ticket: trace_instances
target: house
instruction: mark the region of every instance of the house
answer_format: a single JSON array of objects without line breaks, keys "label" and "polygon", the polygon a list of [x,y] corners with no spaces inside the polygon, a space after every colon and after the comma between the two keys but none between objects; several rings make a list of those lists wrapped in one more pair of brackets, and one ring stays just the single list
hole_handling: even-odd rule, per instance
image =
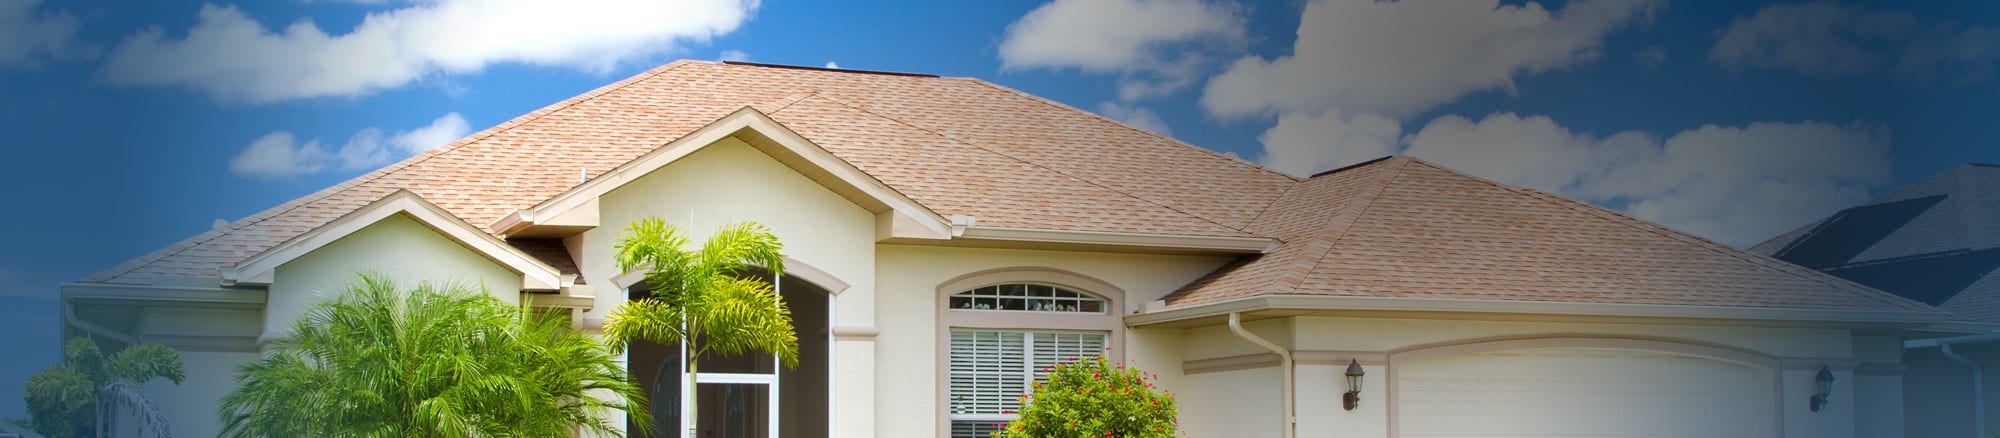
[{"label": "house", "polygon": [[[788,270],[778,283],[799,327],[801,366],[777,371],[765,360],[723,360],[703,366],[697,393],[704,429],[755,436],[974,437],[1006,418],[1038,367],[1095,353],[1153,373],[1177,398],[1188,436],[1893,436],[1902,430],[1899,371],[1903,339],[1936,335],[1956,322],[1930,306],[1549,193],[1499,184],[1408,157],[1390,157],[1299,179],[978,79],[681,60],[535,111],[442,147],[207,232],[62,287],[68,332],[172,344],[188,361],[186,383],[148,387],[178,419],[179,435],[212,435],[214,400],[230,388],[232,373],[314,298],[369,269],[400,280],[476,280],[506,300],[575,310],[580,327],[597,330],[610,308],[650,290],[638,272],[618,272],[609,257],[616,234],[635,219],[657,216],[698,234],[741,219],[766,223],[785,243]],[[657,347],[631,349],[623,362],[659,404],[681,402],[676,352]],[[1346,384],[1349,365],[1362,371],[1359,389]]]},{"label": "house", "polygon": [[[1778,236],[1750,249],[1931,305],[1965,319],[1988,324],[2000,324],[2000,260],[2000,165],[1965,164],[1932,176],[1878,198]],[[1990,436],[2000,425],[2000,385],[1985,378],[2000,376],[2000,333],[1988,333],[1909,340],[1905,342],[1904,414],[1907,436]]]}]

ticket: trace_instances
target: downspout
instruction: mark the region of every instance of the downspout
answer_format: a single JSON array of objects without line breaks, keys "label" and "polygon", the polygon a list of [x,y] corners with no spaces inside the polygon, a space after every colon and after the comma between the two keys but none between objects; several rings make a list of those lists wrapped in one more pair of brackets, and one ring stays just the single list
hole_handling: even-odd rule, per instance
[{"label": "downspout", "polygon": [[102,336],[131,345],[138,345],[137,338],[82,320],[76,316],[73,302],[64,304],[64,320],[75,327],[90,333]]},{"label": "downspout", "polygon": [[1282,412],[1284,416],[1283,433],[1283,438],[1294,438],[1296,418],[1294,405],[1295,401],[1294,392],[1294,364],[1292,356],[1289,351],[1275,344],[1244,329],[1241,323],[1240,312],[1230,312],[1228,320],[1229,327],[1234,334],[1246,340],[1272,351],[1280,357],[1280,366],[1282,377]]},{"label": "downspout", "polygon": [[1984,402],[1983,367],[1975,361],[1954,352],[1950,343],[1939,343],[1941,354],[1952,361],[1971,367],[1972,371],[1973,404],[1975,433],[1975,437],[1986,437],[1985,413]]}]

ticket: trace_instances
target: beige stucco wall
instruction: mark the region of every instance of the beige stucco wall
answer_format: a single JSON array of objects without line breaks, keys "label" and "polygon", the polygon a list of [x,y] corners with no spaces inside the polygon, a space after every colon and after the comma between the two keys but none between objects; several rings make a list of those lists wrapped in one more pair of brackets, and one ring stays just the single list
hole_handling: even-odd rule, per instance
[{"label": "beige stucco wall", "polygon": [[[1900,417],[1857,418],[1858,410],[1886,402],[1877,399],[1857,408],[1856,399],[1900,391],[1900,380],[1889,376],[1855,376],[1855,362],[1892,363],[1899,360],[1880,351],[1885,339],[1857,338],[1845,330],[1726,326],[1365,318],[1299,317],[1246,322],[1248,330],[1294,351],[1373,352],[1377,362],[1389,354],[1420,347],[1495,338],[1590,337],[1669,339],[1750,351],[1775,359],[1789,359],[1793,366],[1779,371],[1779,400],[1785,437],[1897,436],[1876,434],[1858,435],[1857,431],[1878,431],[1901,427]],[[1182,394],[1181,420],[1191,436],[1276,436],[1276,430],[1262,431],[1263,423],[1277,424],[1281,377],[1275,365],[1257,368],[1186,375],[1171,388]],[[1300,436],[1390,436],[1392,420],[1384,396],[1389,390],[1386,378],[1396,362],[1391,358],[1387,364],[1363,363],[1367,374],[1361,406],[1352,412],[1341,409],[1344,365],[1302,364],[1295,371]],[[1232,334],[1224,325],[1183,330],[1183,356],[1188,360],[1234,357],[1268,352]],[[1835,364],[1835,402],[1816,414],[1806,408],[1816,362]],[[1240,412],[1243,406],[1268,406],[1274,411],[1261,414]],[[1245,418],[1260,418],[1254,425]]]},{"label": "beige stucco wall", "polygon": [[180,351],[185,373],[183,381],[177,385],[165,379],[157,379],[144,385],[144,390],[157,409],[169,419],[173,436],[210,437],[219,435],[221,425],[216,418],[221,398],[235,388],[235,373],[238,366],[256,359],[258,355],[252,352],[218,352]]},{"label": "beige stucco wall", "polygon": [[[984,271],[1012,268],[1056,268],[1107,283],[1125,291],[1124,303],[1128,308],[1158,299],[1228,261],[1216,257],[997,249],[927,247],[884,244],[877,249],[878,291],[877,322],[882,331],[876,342],[877,405],[874,412],[882,436],[933,436],[938,430],[942,408],[937,405],[939,361],[943,353],[937,347],[938,288],[954,278]],[[1126,330],[1124,357],[1129,365],[1161,374],[1161,383],[1170,386],[1179,382],[1179,331]]]},{"label": "beige stucco wall", "polygon": [[1972,367],[1944,358],[1936,347],[1907,350],[1905,361],[1908,368],[1904,375],[1904,415],[1905,437],[1974,437],[1974,391],[1984,392],[1985,410],[1983,414],[1988,435],[2000,431],[2000,343],[1955,344],[1954,352],[1979,364],[1983,370],[1984,388],[1975,389],[1972,383]]},{"label": "beige stucco wall", "polygon": [[522,280],[520,273],[512,271],[405,215],[397,213],[279,266],[269,291],[263,327],[265,339],[288,332],[295,319],[314,303],[339,292],[357,279],[360,272],[373,272],[395,281],[402,287],[415,287],[420,281],[441,284],[461,283],[485,288],[487,292],[507,303],[518,303]]},{"label": "beige stucco wall", "polygon": [[[834,325],[864,327],[874,326],[875,268],[874,215],[742,142],[728,137],[599,197],[599,226],[582,234],[577,249],[582,260],[582,274],[596,296],[596,307],[584,315],[584,320],[599,320],[626,300],[626,293],[611,280],[620,275],[612,258],[616,236],[637,220],[655,216],[689,233],[696,246],[724,224],[752,220],[764,225],[783,242],[786,256],[832,275],[850,287],[833,298]],[[873,398],[873,352],[868,340],[839,340],[833,346],[834,436],[875,436]],[[624,425],[623,415],[607,419],[614,424]]]}]

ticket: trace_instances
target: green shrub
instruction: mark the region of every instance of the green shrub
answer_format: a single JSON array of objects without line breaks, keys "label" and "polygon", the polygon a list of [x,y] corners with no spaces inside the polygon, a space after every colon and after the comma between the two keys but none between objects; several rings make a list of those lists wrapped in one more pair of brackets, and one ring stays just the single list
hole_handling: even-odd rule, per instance
[{"label": "green shrub", "polygon": [[1100,357],[1056,365],[1048,375],[1045,383],[1036,383],[1031,394],[1024,396],[1020,416],[1002,431],[993,434],[997,437],[1173,437],[1177,431],[1176,410],[1171,393],[1157,391],[1144,372],[1121,365],[1113,367]]}]

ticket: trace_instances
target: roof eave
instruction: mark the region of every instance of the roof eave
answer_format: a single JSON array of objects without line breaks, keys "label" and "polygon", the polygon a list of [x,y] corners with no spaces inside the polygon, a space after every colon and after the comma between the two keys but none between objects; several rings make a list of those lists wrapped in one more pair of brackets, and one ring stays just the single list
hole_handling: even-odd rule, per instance
[{"label": "roof eave", "polygon": [[1623,322],[1662,321],[1732,321],[1755,325],[1804,326],[1845,326],[1879,328],[1920,328],[1948,322],[1948,314],[1932,311],[1856,310],[1754,307],[1524,301],[1365,297],[1290,294],[1286,295],[1264,295],[1179,307],[1166,307],[1160,302],[1148,303],[1147,310],[1124,317],[1125,325],[1133,327],[1156,326],[1195,326],[1210,325],[1199,321],[1239,312],[1258,312],[1277,316],[1426,315],[1450,314],[1508,319],[1573,319],[1616,318]]}]

